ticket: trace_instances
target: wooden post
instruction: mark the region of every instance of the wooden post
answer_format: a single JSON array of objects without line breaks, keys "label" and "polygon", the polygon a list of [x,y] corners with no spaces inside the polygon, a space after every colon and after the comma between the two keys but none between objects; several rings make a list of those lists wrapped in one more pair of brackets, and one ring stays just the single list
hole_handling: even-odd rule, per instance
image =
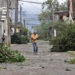
[{"label": "wooden post", "polygon": [[20,21],[22,25],[22,6],[20,4]]},{"label": "wooden post", "polygon": [[18,0],[15,0],[15,25],[17,25],[18,21]]},{"label": "wooden post", "polygon": [[8,39],[7,42],[8,40],[7,45],[10,46],[10,31],[9,20],[9,0],[7,0],[7,19],[8,31],[8,37],[7,37]]},{"label": "wooden post", "polygon": [[70,1],[70,5],[69,14],[69,19],[72,23],[73,21],[73,9],[72,4],[72,0],[68,0]]}]

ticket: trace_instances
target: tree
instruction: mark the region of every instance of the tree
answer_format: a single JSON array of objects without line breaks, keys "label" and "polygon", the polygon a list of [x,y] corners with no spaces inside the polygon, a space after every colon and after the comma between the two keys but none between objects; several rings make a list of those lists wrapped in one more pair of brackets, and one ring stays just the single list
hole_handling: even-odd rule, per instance
[{"label": "tree", "polygon": [[28,32],[27,28],[23,27],[22,28],[23,35],[27,36]]},{"label": "tree", "polygon": [[[54,6],[54,11],[58,11],[63,10],[61,11],[68,10],[68,1],[66,0],[64,3],[60,4],[59,4],[58,0],[47,0],[47,1],[43,3],[42,8],[43,6],[43,11],[42,12],[39,16],[39,19],[41,23],[41,26],[37,27],[36,28],[36,29],[39,34],[43,36],[43,38],[46,37],[44,38],[50,37],[50,28],[53,27],[52,24],[53,26],[52,21],[52,3]],[[54,25],[58,26],[56,25],[58,24],[59,27],[59,24],[61,23],[57,23]],[[63,26],[63,22],[61,25],[61,29]],[[57,28],[59,28],[60,31],[60,27]]]},{"label": "tree", "polygon": [[68,10],[68,0],[66,0],[63,4],[62,2],[59,8],[59,10],[64,10],[62,11],[67,10]]},{"label": "tree", "polygon": [[48,10],[51,10],[52,8],[52,4],[54,4],[55,10],[58,10],[59,8],[59,4],[58,0],[47,0],[47,1],[43,3],[43,10],[45,7],[46,6]]},{"label": "tree", "polygon": [[[65,24],[63,27],[65,26],[64,30],[61,30],[66,33],[61,34],[64,36],[62,36],[58,35],[57,37],[50,40],[50,44],[54,45],[53,46],[51,50],[53,52],[58,52],[71,51],[75,51],[75,41],[74,43],[75,39],[75,24],[71,24],[71,26],[67,26],[67,28]],[[63,29],[62,27],[61,29]],[[63,34],[64,34],[65,35],[63,35]]]}]

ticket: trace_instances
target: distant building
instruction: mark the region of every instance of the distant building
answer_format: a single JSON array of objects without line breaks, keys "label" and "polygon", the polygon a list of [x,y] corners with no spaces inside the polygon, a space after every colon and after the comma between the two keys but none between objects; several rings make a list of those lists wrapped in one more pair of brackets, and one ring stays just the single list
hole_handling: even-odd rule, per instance
[{"label": "distant building", "polygon": [[[8,35],[8,31],[7,18],[7,12],[6,14],[7,10],[7,0],[0,0],[0,44],[2,42],[2,38],[1,40],[3,33],[4,35],[5,34],[6,38],[6,43],[8,41],[8,37],[7,39]],[[11,24],[9,25],[11,25],[10,29],[11,27],[11,32],[15,32],[15,29],[17,33],[19,33],[21,29],[21,26],[17,24],[16,24],[17,22],[18,24],[18,2],[17,4],[18,0],[9,0],[9,17],[10,15],[9,21],[11,17]],[[13,11],[15,11],[15,15],[14,17]],[[15,23],[16,22],[14,25],[13,20],[15,19]],[[17,25],[15,27],[15,24]],[[4,33],[4,32],[5,32],[5,33]]]},{"label": "distant building", "polygon": [[62,22],[65,17],[69,17],[73,19],[74,21],[75,19],[75,0],[69,0],[69,10],[67,11],[59,11],[55,12],[55,21],[60,20],[62,20]]},{"label": "distant building", "polygon": [[65,21],[68,16],[69,18],[69,14],[68,11],[58,11],[56,12],[55,13],[55,22],[60,21]]}]

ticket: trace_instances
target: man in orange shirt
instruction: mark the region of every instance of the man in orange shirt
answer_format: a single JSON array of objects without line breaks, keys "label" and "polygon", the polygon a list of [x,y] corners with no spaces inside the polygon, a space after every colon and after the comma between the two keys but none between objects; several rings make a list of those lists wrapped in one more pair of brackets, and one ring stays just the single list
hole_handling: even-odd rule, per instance
[{"label": "man in orange shirt", "polygon": [[38,36],[35,31],[31,36],[31,38],[33,45],[34,54],[37,54],[38,50],[37,39],[38,41]]}]

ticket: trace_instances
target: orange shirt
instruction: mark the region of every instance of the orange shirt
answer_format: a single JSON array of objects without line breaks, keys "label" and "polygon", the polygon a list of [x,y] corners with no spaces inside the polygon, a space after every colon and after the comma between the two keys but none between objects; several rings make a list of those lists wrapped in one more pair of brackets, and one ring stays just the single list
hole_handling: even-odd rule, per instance
[{"label": "orange shirt", "polygon": [[33,39],[32,42],[37,42],[38,37],[37,33],[35,36],[34,34],[30,37]]}]

